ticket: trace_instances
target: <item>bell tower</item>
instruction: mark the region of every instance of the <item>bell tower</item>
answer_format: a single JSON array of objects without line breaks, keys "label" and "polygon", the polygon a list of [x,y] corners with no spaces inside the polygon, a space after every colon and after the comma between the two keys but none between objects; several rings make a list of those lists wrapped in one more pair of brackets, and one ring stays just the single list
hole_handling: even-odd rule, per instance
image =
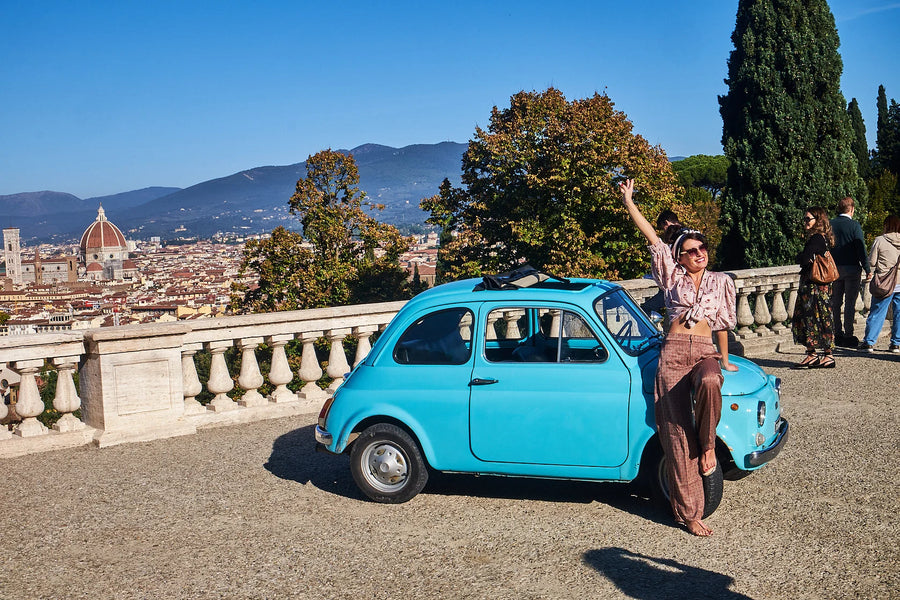
[{"label": "bell tower", "polygon": [[17,228],[3,228],[4,257],[6,264],[6,276],[11,279],[14,285],[22,285],[22,279],[21,257],[20,238],[20,230]]}]

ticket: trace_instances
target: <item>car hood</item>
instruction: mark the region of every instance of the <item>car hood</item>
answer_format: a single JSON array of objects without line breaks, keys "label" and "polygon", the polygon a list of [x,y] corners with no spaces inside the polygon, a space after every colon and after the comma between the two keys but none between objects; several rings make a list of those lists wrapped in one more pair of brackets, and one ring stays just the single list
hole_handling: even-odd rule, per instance
[{"label": "car hood", "polygon": [[[738,366],[739,370],[735,372],[722,371],[724,380],[722,390],[722,396],[740,396],[754,393],[766,385],[768,381],[768,377],[761,367],[749,360],[742,357],[731,355],[729,358],[731,363]],[[658,355],[645,364],[642,370],[642,383],[644,392],[649,395],[653,395],[654,391],[655,376],[658,363]]]}]

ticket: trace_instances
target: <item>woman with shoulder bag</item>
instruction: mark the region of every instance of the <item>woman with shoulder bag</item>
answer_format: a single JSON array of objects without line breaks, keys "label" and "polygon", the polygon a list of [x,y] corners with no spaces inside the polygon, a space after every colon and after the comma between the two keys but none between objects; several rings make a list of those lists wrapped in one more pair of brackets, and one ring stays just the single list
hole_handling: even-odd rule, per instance
[{"label": "woman with shoulder bag", "polygon": [[[792,368],[798,369],[817,368],[835,368],[835,362],[832,354],[834,346],[834,324],[831,310],[832,284],[816,282],[812,276],[817,259],[821,262],[829,252],[833,239],[829,218],[823,207],[811,207],[804,213],[803,226],[806,237],[805,247],[797,259],[801,267],[798,295],[792,321],[792,331],[794,342],[806,348],[806,357]],[[821,356],[817,356],[817,350],[821,352]]]},{"label": "woman with shoulder bag", "polygon": [[870,254],[870,263],[873,268],[873,280],[890,277],[889,273],[893,270],[893,289],[888,288],[886,295],[878,297],[877,290],[873,289],[870,310],[867,318],[864,338],[858,347],[860,351],[871,352],[882,329],[889,305],[893,307],[893,315],[889,351],[900,354],[900,276],[898,263],[900,263],[900,217],[892,215],[885,219],[884,234],[874,240]]}]

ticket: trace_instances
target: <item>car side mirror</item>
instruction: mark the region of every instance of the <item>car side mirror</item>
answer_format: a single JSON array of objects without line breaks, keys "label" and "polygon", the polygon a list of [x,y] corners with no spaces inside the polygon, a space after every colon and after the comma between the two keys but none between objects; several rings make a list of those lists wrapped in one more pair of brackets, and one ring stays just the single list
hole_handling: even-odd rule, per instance
[{"label": "car side mirror", "polygon": [[662,331],[662,325],[664,318],[659,312],[653,311],[649,316],[651,322],[655,325],[658,330]]}]

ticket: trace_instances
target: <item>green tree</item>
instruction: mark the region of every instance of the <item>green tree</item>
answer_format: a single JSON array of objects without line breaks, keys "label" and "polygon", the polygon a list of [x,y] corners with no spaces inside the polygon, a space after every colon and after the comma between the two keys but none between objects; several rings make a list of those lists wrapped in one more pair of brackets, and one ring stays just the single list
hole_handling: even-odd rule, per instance
[{"label": "green tree", "polygon": [[635,177],[641,206],[649,215],[674,205],[677,182],[664,152],[632,132],[632,124],[607,96],[598,94],[589,98],[568,102],[560,91],[552,88],[542,92],[520,92],[511,97],[509,109],[493,108],[487,130],[478,128],[463,157],[462,174],[463,190],[443,185],[439,194],[422,202],[422,208],[432,213],[429,222],[453,233],[439,251],[440,278],[447,279],[505,270],[526,261],[536,267],[564,276],[634,277],[646,271],[648,263],[645,246],[621,204],[617,183],[625,177]]},{"label": "green tree", "polygon": [[360,188],[357,166],[352,156],[325,149],[307,159],[307,176],[297,182],[296,191],[289,201],[290,212],[299,218],[301,233],[289,231],[282,227],[276,228],[268,239],[247,242],[240,271],[259,274],[258,284],[249,288],[235,286],[232,295],[232,309],[239,312],[260,312],[331,306],[365,302],[411,298],[406,272],[399,266],[399,256],[409,248],[409,242],[392,226],[377,221],[366,209],[377,211],[384,207],[369,203]]},{"label": "green tree", "polygon": [[883,168],[877,175],[868,180],[869,196],[869,212],[867,220],[863,227],[866,239],[866,247],[870,247],[875,237],[882,234],[884,221],[888,215],[900,215],[900,185],[898,185],[898,176]]},{"label": "green tree", "polygon": [[808,205],[833,206],[841,196],[854,196],[860,216],[865,214],[867,191],[857,172],[852,147],[852,133],[844,99],[839,87],[842,65],[838,51],[839,41],[833,17],[825,0],[740,0],[732,39],[735,47],[728,60],[727,94],[719,98],[725,154],[730,160],[727,189],[722,206],[723,241],[719,253],[719,261],[726,269],[791,264],[802,246],[800,218]]},{"label": "green tree", "polygon": [[900,105],[892,99],[889,107],[886,113],[883,126],[879,133],[879,146],[878,153],[880,166],[895,175],[900,175]]},{"label": "green tree", "polygon": [[886,168],[883,159],[883,154],[889,145],[887,140],[888,130],[888,103],[885,89],[883,85],[879,85],[876,103],[877,110],[876,133],[876,142],[875,161],[878,168]]},{"label": "green tree", "polygon": [[863,179],[867,179],[870,175],[871,170],[870,165],[870,156],[866,138],[866,131],[863,117],[856,98],[852,98],[847,110],[853,133],[852,148],[853,152],[857,159],[857,170],[859,174]]},{"label": "green tree", "polygon": [[702,188],[709,192],[713,199],[718,199],[727,182],[727,174],[729,163],[728,158],[723,155],[710,156],[706,155],[693,155],[672,163],[673,170],[678,177],[679,182],[682,186]]}]

